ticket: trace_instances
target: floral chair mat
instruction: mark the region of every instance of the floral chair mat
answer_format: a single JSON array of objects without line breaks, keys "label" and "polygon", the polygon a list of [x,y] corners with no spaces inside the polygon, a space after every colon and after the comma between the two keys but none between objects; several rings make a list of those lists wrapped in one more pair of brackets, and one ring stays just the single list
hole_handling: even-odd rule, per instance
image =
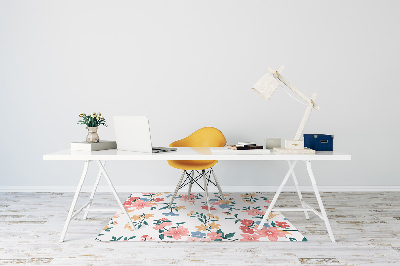
[{"label": "floral chair mat", "polygon": [[167,208],[173,195],[169,193],[134,193],[123,203],[137,229],[133,230],[122,213],[118,212],[95,239],[101,241],[308,241],[280,212],[272,212],[261,230],[257,229],[270,202],[263,193],[223,193],[227,202],[224,202],[218,193],[209,193],[211,212],[210,216],[204,193],[191,193],[189,199],[187,193],[178,195],[171,208]]}]

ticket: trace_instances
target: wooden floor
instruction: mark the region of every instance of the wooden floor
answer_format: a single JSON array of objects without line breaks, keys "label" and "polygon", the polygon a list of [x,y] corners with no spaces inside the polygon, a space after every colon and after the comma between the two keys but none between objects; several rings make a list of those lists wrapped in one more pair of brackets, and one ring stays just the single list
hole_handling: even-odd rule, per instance
[{"label": "wooden floor", "polygon": [[[360,265],[374,264],[379,265],[400,265],[400,192],[354,192],[338,193],[322,193],[322,195],[337,243],[331,243],[321,219],[310,213],[311,220],[305,220],[302,212],[287,212],[283,214],[308,238],[309,242],[235,242],[203,243],[173,242],[166,243],[158,242],[98,242],[93,240],[109,220],[113,213],[91,213],[88,220],[82,220],[82,214],[71,222],[66,238],[66,242],[58,243],[60,235],[73,195],[72,193],[0,193],[0,264],[63,265],[167,265],[171,264],[184,265]],[[298,199],[295,193],[283,193],[278,201],[279,206],[292,207],[297,206]],[[111,193],[98,193],[95,199],[96,205],[107,206],[115,206]],[[311,205],[317,206],[312,193],[305,193],[304,197]],[[87,201],[90,193],[84,193],[77,204]],[[118,193],[123,201],[129,193]]]}]

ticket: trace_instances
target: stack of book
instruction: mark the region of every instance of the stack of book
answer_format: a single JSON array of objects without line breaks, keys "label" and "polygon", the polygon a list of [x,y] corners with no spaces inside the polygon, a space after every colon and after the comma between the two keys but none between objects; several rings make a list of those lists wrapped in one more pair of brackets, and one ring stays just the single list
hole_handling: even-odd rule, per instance
[{"label": "stack of book", "polygon": [[231,154],[235,154],[239,155],[241,154],[245,155],[246,154],[261,155],[270,154],[270,150],[264,149],[263,150],[263,146],[257,146],[256,143],[252,142],[238,142],[238,144],[234,145],[227,145],[227,147],[211,147],[211,150],[212,154],[225,155]]},{"label": "stack of book", "polygon": [[117,149],[117,145],[116,141],[114,141],[100,140],[99,142],[95,143],[89,143],[85,141],[81,142],[71,142],[71,150],[74,151],[95,151],[111,149]]},{"label": "stack of book", "polygon": [[237,150],[246,150],[259,149],[263,149],[263,146],[257,146],[255,142],[238,142],[238,144],[234,145],[227,145],[228,149]]}]

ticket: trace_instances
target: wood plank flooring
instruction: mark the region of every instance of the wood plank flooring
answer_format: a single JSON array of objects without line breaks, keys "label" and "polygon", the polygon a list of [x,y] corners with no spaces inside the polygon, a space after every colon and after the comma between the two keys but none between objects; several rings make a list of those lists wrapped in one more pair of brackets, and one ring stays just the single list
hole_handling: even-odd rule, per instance
[{"label": "wood plank flooring", "polygon": [[[223,242],[218,243],[158,242],[98,242],[94,239],[114,213],[89,213],[89,220],[82,220],[83,213],[78,215],[71,223],[64,243],[58,242],[74,193],[0,193],[0,265],[20,264],[31,265],[212,265],[389,265],[400,265],[400,192],[358,192],[328,193],[321,193],[337,243],[331,243],[322,220],[310,213],[310,220],[305,220],[303,212],[284,212],[285,216],[308,238],[308,242]],[[277,207],[294,207],[299,205],[296,193],[284,192],[279,199]],[[108,208],[117,207],[111,193],[98,193],[95,198],[95,205]],[[313,206],[317,206],[313,193],[304,193],[304,198]],[[78,202],[78,207],[88,200],[90,193],[83,193]],[[119,193],[121,199],[125,200],[129,193]],[[268,193],[271,200],[274,194]]]}]

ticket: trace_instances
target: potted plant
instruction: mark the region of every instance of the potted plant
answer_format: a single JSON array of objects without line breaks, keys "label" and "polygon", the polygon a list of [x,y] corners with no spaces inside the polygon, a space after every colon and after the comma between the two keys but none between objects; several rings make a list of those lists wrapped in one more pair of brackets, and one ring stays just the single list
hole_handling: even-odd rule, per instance
[{"label": "potted plant", "polygon": [[87,115],[84,113],[79,114],[80,119],[77,124],[82,124],[86,125],[86,129],[88,129],[88,134],[85,140],[89,143],[96,143],[100,141],[98,133],[97,135],[97,130],[99,125],[103,125],[107,127],[107,125],[104,117],[101,116],[101,113],[97,113],[93,112],[91,115]]}]

